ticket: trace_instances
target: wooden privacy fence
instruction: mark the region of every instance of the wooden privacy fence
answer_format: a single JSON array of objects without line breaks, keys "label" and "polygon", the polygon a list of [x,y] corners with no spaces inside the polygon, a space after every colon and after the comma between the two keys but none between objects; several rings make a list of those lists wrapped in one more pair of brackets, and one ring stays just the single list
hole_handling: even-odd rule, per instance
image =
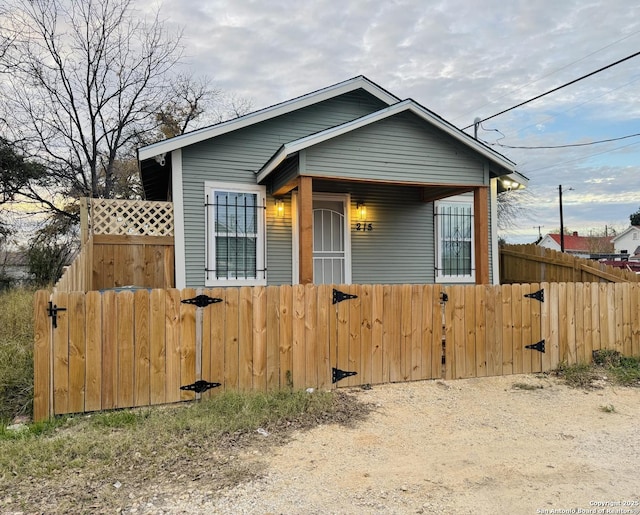
[{"label": "wooden privacy fence", "polygon": [[174,284],[174,246],[173,205],[169,202],[99,199],[85,199],[81,200],[81,246],[79,254],[54,287],[54,291],[86,291],[127,286],[155,288],[171,288]]},{"label": "wooden privacy fence", "polygon": [[[318,285],[215,289],[200,291],[188,289],[55,293],[40,291],[35,295],[35,365],[34,419],[38,420],[56,414],[169,403],[209,396],[223,390],[272,390],[286,388],[324,388],[439,378],[461,378],[547,371],[561,363],[589,362],[593,349],[615,349],[626,355],[640,354],[639,284],[547,283],[495,286],[385,285],[352,285],[335,287],[350,298],[335,303],[334,286]],[[181,388],[199,381],[222,384],[201,394]],[[182,302],[200,294],[216,300],[204,307]],[[545,302],[528,296],[542,290]]]},{"label": "wooden privacy fence", "polygon": [[638,282],[640,277],[632,271],[618,268],[593,260],[582,258],[533,244],[526,245],[504,245],[500,247],[500,279],[501,284],[547,282]]}]

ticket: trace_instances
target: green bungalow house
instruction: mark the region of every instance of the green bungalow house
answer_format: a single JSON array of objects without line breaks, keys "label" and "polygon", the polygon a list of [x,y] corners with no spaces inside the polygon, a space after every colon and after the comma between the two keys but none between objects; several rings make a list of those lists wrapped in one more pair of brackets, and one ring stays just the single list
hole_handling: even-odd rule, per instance
[{"label": "green bungalow house", "polygon": [[338,284],[367,283],[452,283],[499,284],[496,214],[496,194],[506,188],[526,184],[527,179],[517,172],[515,164],[411,99],[401,100],[363,76],[357,77],[241,117],[139,148],[140,171],[147,200],[173,201],[175,226],[175,284],[177,288],[321,283]]}]

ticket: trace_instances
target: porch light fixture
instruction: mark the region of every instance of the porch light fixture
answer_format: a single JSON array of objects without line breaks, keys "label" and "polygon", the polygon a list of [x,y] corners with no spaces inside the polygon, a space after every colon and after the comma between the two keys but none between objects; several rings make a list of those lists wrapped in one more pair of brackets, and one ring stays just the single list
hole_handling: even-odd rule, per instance
[{"label": "porch light fixture", "polygon": [[280,218],[284,218],[284,204],[283,200],[279,199],[275,199],[275,205],[276,217]]},{"label": "porch light fixture", "polygon": [[509,191],[512,190],[516,190],[520,188],[520,184],[518,182],[505,179],[505,180],[502,181],[503,186]]},{"label": "porch light fixture", "polygon": [[366,207],[364,203],[358,203],[356,208],[357,216],[358,220],[363,221],[365,221],[367,216]]}]

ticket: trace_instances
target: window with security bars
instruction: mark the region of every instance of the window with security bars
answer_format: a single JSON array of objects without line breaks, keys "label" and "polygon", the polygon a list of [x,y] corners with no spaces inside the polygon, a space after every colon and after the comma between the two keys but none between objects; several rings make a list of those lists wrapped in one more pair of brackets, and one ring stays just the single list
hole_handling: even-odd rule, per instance
[{"label": "window with security bars", "polygon": [[264,253],[264,196],[262,187],[226,187],[220,185],[209,187],[206,202],[208,226],[208,235],[207,285],[254,285],[265,284],[266,276]]},{"label": "window with security bars", "polygon": [[437,253],[436,278],[443,282],[467,282],[475,280],[473,229],[473,200],[463,197],[458,197],[445,201],[436,202],[435,209],[436,219]]}]

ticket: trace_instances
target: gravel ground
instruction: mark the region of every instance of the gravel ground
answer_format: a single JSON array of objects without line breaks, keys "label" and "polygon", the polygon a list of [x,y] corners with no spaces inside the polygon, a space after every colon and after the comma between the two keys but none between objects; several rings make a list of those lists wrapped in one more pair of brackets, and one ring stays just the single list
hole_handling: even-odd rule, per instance
[{"label": "gravel ground", "polygon": [[350,427],[327,425],[294,434],[293,439],[283,446],[245,448],[236,458],[240,464],[261,471],[254,480],[221,490],[200,480],[187,487],[159,481],[133,496],[119,512],[153,514],[390,514],[435,513],[465,514],[490,513],[640,513],[640,389],[607,386],[587,391],[568,388],[552,377],[510,376],[455,381],[433,381],[377,386],[370,390],[351,389],[358,398],[376,407],[367,420]]}]

